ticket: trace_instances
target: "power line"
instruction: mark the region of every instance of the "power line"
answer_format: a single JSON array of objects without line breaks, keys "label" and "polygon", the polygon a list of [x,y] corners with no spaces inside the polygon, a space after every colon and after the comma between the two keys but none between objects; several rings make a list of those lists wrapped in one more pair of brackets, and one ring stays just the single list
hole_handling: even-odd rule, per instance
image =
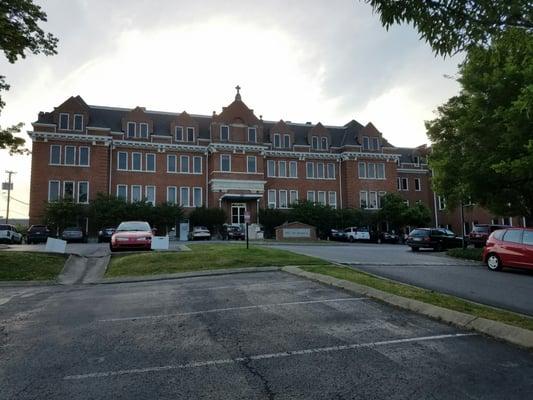
[{"label": "power line", "polygon": [[12,196],[11,195],[11,200],[13,200],[25,205],[29,206],[29,203],[27,203],[23,201],[17,199]]}]

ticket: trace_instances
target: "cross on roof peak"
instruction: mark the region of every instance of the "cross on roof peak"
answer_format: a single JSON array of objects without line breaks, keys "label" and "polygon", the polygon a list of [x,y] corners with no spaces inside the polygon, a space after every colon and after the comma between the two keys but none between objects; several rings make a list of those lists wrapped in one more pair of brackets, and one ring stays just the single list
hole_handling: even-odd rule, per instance
[{"label": "cross on roof peak", "polygon": [[235,88],[237,92],[235,98],[235,100],[241,100],[240,90],[241,88],[238,84]]}]

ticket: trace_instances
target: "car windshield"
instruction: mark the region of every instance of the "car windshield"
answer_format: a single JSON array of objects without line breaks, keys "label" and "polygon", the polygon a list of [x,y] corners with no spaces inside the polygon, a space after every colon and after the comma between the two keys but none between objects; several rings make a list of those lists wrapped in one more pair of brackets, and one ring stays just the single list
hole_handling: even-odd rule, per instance
[{"label": "car windshield", "polygon": [[46,226],[33,226],[28,230],[32,232],[35,231],[45,231],[47,230]]},{"label": "car windshield", "polygon": [[149,231],[151,230],[150,225],[146,222],[136,221],[132,221],[134,222],[122,222],[115,231]]},{"label": "car windshield", "polygon": [[10,230],[10,226],[8,225],[0,225],[0,231],[6,230]]},{"label": "car windshield", "polygon": [[410,234],[410,236],[420,237],[424,237],[429,235],[429,231],[428,230],[420,229],[414,229]]},{"label": "car windshield", "polygon": [[489,227],[487,226],[476,226],[473,228],[473,232],[480,233],[488,233],[489,229]]},{"label": "car windshield", "polygon": [[81,229],[76,227],[70,227],[65,229],[64,228],[64,232],[77,232],[81,231]]}]

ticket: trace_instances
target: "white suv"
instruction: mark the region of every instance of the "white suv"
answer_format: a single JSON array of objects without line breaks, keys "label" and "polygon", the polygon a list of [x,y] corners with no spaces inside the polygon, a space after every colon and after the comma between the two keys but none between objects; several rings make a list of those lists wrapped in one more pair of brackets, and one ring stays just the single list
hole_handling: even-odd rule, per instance
[{"label": "white suv", "polygon": [[363,227],[349,227],[344,230],[344,233],[346,238],[349,242],[353,242],[357,240],[362,240],[369,241],[370,239],[370,234],[367,228]]},{"label": "white suv", "polygon": [[21,244],[22,242],[22,234],[18,233],[15,226],[7,224],[0,224],[0,242],[4,242]]}]

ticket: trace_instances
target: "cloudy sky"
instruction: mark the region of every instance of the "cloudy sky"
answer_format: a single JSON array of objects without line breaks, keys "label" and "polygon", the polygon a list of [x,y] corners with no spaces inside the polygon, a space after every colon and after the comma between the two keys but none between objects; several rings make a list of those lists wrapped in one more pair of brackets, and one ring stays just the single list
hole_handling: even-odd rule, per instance
[{"label": "cloudy sky", "polygon": [[[357,0],[221,0],[49,0],[40,2],[48,16],[48,22],[42,27],[59,37],[58,55],[52,57],[30,56],[11,65],[0,54],[0,75],[6,75],[12,89],[3,96],[7,104],[0,117],[1,127],[24,121],[24,136],[40,110],[49,111],[72,95],[81,95],[88,104],[128,107],[141,106],[156,110],[210,114],[233,101],[235,85],[239,84],[244,102],[265,119],[342,125],[353,118],[364,124],[371,120],[392,144],[398,146],[416,146],[427,142],[423,121],[433,118],[435,108],[458,91],[457,83],[443,76],[456,74],[460,56],[446,59],[436,58],[427,44],[419,41],[417,32],[408,26],[394,27],[386,32],[368,5]],[[27,217],[30,181],[30,156],[12,157],[0,150],[1,180],[6,181],[5,169],[16,170],[11,217],[18,218]],[[5,215],[6,197],[4,192],[0,200],[0,215]]]}]

